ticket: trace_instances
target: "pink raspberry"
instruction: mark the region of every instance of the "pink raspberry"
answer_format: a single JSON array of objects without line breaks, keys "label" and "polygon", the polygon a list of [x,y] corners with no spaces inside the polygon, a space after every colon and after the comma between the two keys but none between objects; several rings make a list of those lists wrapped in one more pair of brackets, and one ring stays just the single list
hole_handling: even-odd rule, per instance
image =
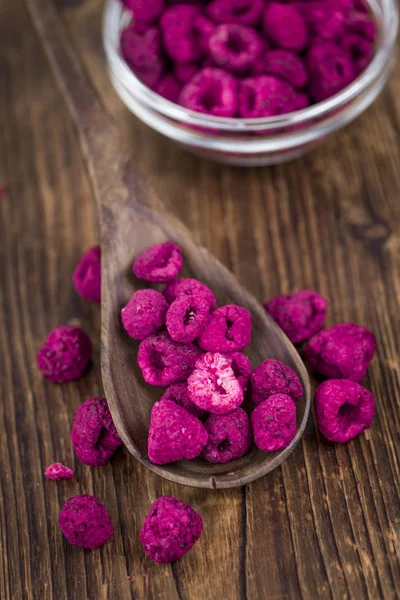
[{"label": "pink raspberry", "polygon": [[170,73],[165,75],[157,85],[155,90],[159,95],[173,103],[178,103],[178,100],[183,87],[183,84],[176,78],[174,74]]},{"label": "pink raspberry", "polygon": [[251,421],[254,433],[254,441],[258,448],[263,451],[274,452],[286,448],[295,436],[296,432],[296,408],[292,398],[284,394],[276,394],[271,396],[256,407],[251,415]]},{"label": "pink raspberry", "polygon": [[269,50],[263,55],[262,60],[256,62],[252,74],[255,75],[266,74],[275,76],[291,84],[293,87],[301,89],[307,84],[308,78],[308,74],[303,59],[293,52],[288,50],[275,49]]},{"label": "pink raspberry", "polygon": [[73,274],[73,283],[76,290],[79,295],[88,300],[94,302],[100,302],[101,296],[101,250],[100,245],[87,250],[81,258]]},{"label": "pink raspberry", "polygon": [[220,415],[214,414],[210,415],[205,423],[205,427],[208,433],[208,442],[204,450],[204,456],[206,460],[212,463],[221,463],[226,464],[246,454],[252,446],[252,433],[250,420],[245,411],[240,407],[227,414]]},{"label": "pink raspberry", "polygon": [[148,282],[159,283],[167,283],[173,280],[182,269],[182,256],[181,249],[176,245],[168,241],[166,242],[154,245],[144,251],[136,257],[133,266],[133,272],[138,278]]},{"label": "pink raspberry", "polygon": [[377,31],[376,28],[376,24],[372,17],[368,14],[358,11],[353,11],[350,16],[345,25],[345,33],[356,34],[361,36],[373,42],[375,41]]},{"label": "pink raspberry", "polygon": [[307,108],[310,104],[310,99],[306,93],[299,93],[295,95],[295,96],[293,104],[292,109],[293,112],[301,110]]},{"label": "pink raspberry", "polygon": [[198,456],[202,451],[208,440],[208,435],[202,423],[194,416],[182,407],[172,401],[165,399],[156,403],[152,408],[150,422],[148,444],[148,453],[150,461],[155,464],[161,465],[185,459],[190,460]]},{"label": "pink raspberry", "polygon": [[160,401],[164,400],[168,400],[172,401],[186,409],[190,413],[196,417],[201,421],[203,421],[208,417],[208,412],[200,409],[191,401],[188,390],[187,382],[181,382],[170,385],[167,390],[160,399]]},{"label": "pink raspberry", "polygon": [[325,41],[334,40],[343,30],[346,20],[346,12],[337,0],[333,1],[311,1],[298,2],[295,7],[304,19],[308,27],[310,34],[310,38],[316,43]]},{"label": "pink raspberry", "polygon": [[200,296],[183,296],[176,299],[169,307],[166,318],[166,324],[168,332],[173,340],[186,344],[192,342],[199,337],[206,325],[210,311],[209,302]]},{"label": "pink raspberry", "polygon": [[220,25],[216,28],[209,41],[209,51],[212,59],[216,65],[234,73],[241,74],[245,73],[258,58],[261,54],[264,48],[263,42],[261,37],[253,28],[240,25],[232,24],[230,25]]},{"label": "pink raspberry", "polygon": [[197,64],[185,63],[187,64],[180,63],[176,63],[174,67],[174,73],[177,80],[183,84],[187,83],[197,74],[199,70],[199,66]]},{"label": "pink raspberry", "polygon": [[319,102],[324,100],[339,92],[353,81],[355,76],[355,70],[349,53],[341,48],[337,45],[329,42],[318,42],[310,48],[307,54],[307,62],[309,69],[310,82],[309,91],[314,101]]},{"label": "pink raspberry", "polygon": [[165,0],[122,0],[127,9],[131,10],[134,16],[135,22],[142,23],[146,23],[146,24],[155,22],[161,14],[164,9],[165,5]]},{"label": "pink raspberry", "polygon": [[89,338],[83,330],[77,327],[65,325],[58,327],[51,332],[37,354],[37,363],[45,378],[54,383],[59,383],[68,382],[77,379],[82,376],[91,358],[92,346]]},{"label": "pink raspberry", "polygon": [[49,479],[54,480],[71,479],[74,474],[73,470],[67,467],[61,463],[53,463],[47,467],[44,473],[45,477]]},{"label": "pink raspberry", "polygon": [[296,95],[292,86],[288,83],[270,75],[262,75],[246,79],[241,82],[239,93],[239,114],[244,118],[257,118],[273,116],[284,114],[295,110],[295,99]]},{"label": "pink raspberry", "polygon": [[178,278],[167,285],[162,292],[166,299],[171,305],[178,297],[185,296],[200,296],[207,300],[212,310],[216,305],[216,300],[214,294],[207,286],[195,279],[185,278]]},{"label": "pink raspberry", "polygon": [[199,344],[202,349],[209,352],[224,352],[226,353],[243,350],[250,342],[251,338],[252,320],[251,315],[245,308],[234,305],[226,305],[216,310],[211,314],[207,325],[200,337]]},{"label": "pink raspberry", "polygon": [[166,314],[169,306],[163,295],[158,291],[151,289],[145,289],[135,292],[128,303],[121,311],[121,319],[124,328],[131,337],[137,340],[143,340],[161,329],[165,324]]},{"label": "pink raspberry", "polygon": [[191,81],[184,86],[179,101],[181,105],[191,110],[215,116],[226,117],[231,117],[235,116],[237,105],[237,80],[230,74],[222,70],[215,68],[204,68],[195,75]]},{"label": "pink raspberry", "polygon": [[122,442],[115,427],[105,398],[90,398],[77,408],[74,416],[71,434],[72,442],[74,450],[79,460],[84,464],[91,466],[105,466],[109,461]]},{"label": "pink raspberry", "polygon": [[357,76],[364,71],[371,61],[374,53],[374,43],[370,40],[358,34],[347,34],[342,38],[341,44],[344,50],[348,51],[352,59],[354,67],[354,74]]},{"label": "pink raspberry", "polygon": [[190,398],[195,405],[214,414],[224,414],[233,410],[243,403],[244,395],[243,390],[235,376],[231,365],[233,360],[219,353],[213,354],[211,352],[200,357],[196,364],[195,369],[188,379],[188,389]]},{"label": "pink raspberry", "polygon": [[189,506],[176,498],[168,496],[163,496],[156,500],[152,505],[147,515],[140,532],[140,541],[146,554],[156,562],[163,564],[172,562],[181,558],[189,551],[200,537],[203,527],[203,522],[199,514]]},{"label": "pink raspberry", "polygon": [[238,380],[243,390],[246,391],[252,371],[251,363],[248,357],[244,354],[240,352],[233,352],[225,355],[232,360],[231,366],[235,376]]},{"label": "pink raspberry", "polygon": [[238,24],[254,26],[259,24],[264,5],[263,0],[213,0],[207,5],[206,10],[210,18],[217,23],[226,24]]},{"label": "pink raspberry", "polygon": [[318,428],[326,438],[334,442],[344,443],[354,438],[370,427],[374,418],[375,404],[373,394],[357,383],[342,379],[333,379],[324,382],[317,388],[315,396],[315,409]]},{"label": "pink raspberry", "polygon": [[342,323],[324,330],[314,336],[308,343],[304,350],[304,356],[307,361],[317,372],[330,378],[339,379],[349,379],[358,383],[365,375],[376,349],[376,340],[374,334],[366,328],[360,325],[352,323]]},{"label": "pink raspberry", "polygon": [[264,34],[268,38],[279,48],[291,50],[298,52],[303,51],[307,45],[308,37],[307,27],[303,18],[293,5],[283,4],[275,2],[269,2],[265,7],[262,18],[262,23]]},{"label": "pink raspberry", "polygon": [[70,543],[75,545],[90,549],[99,548],[111,538],[114,530],[111,520],[105,507],[98,499],[90,495],[77,495],[67,500],[62,509],[59,516],[58,523],[63,533]]},{"label": "pink raspberry", "polygon": [[209,37],[215,26],[210,21],[200,14],[198,7],[187,4],[170,6],[162,15],[160,22],[164,42],[164,46],[169,57],[177,63],[191,63],[200,60],[206,50]]},{"label": "pink raspberry", "polygon": [[252,399],[255,404],[259,404],[273,395],[277,394],[281,394],[290,396],[294,402],[301,400],[303,391],[301,382],[296,372],[280,361],[273,359],[267,359],[256,368],[251,377],[251,381]]},{"label": "pink raspberry", "polygon": [[157,27],[145,27],[142,25],[130,24],[121,32],[121,51],[124,58],[128,65],[137,77],[146,85],[151,88],[155,88],[166,70],[166,62],[162,50],[162,44],[160,32]]},{"label": "pink raspberry", "polygon": [[200,349],[192,344],[183,344],[173,341],[165,331],[151,336],[140,343],[138,354],[138,364],[141,369],[145,381],[149,384],[157,386],[167,386],[173,383],[185,380],[192,372],[196,362],[202,353]]},{"label": "pink raspberry", "polygon": [[327,314],[328,302],[325,298],[315,292],[307,290],[302,290],[293,294],[282,294],[273,298],[263,306],[265,309],[278,324],[288,337],[292,343],[297,344],[309,339],[323,328]]}]

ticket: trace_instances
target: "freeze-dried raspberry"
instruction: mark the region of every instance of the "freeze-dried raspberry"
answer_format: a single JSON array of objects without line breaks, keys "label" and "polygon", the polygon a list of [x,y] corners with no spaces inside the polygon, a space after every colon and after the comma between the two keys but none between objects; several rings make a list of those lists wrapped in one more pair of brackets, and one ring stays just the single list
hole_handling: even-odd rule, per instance
[{"label": "freeze-dried raspberry", "polygon": [[278,115],[287,113],[294,110],[295,98],[296,94],[292,86],[288,83],[272,75],[261,75],[255,77],[244,79],[241,83],[239,90],[239,115],[245,118],[258,118]]},{"label": "freeze-dried raspberry", "polygon": [[310,100],[307,94],[305,93],[299,93],[295,95],[295,96],[292,109],[293,112],[304,109],[310,105]]},{"label": "freeze-dried raspberry", "polygon": [[100,245],[87,250],[81,258],[73,274],[73,283],[76,290],[79,295],[88,300],[94,302],[100,302],[101,296],[101,250]]},{"label": "freeze-dried raspberry", "polygon": [[371,426],[374,417],[375,403],[372,393],[357,383],[342,379],[324,381],[317,389],[315,396],[315,410],[318,427],[322,434],[331,441],[343,443],[353,439]]},{"label": "freeze-dried raspberry", "polygon": [[251,381],[252,399],[255,404],[259,404],[273,395],[278,394],[282,394],[290,396],[294,402],[301,400],[302,396],[302,385],[298,376],[292,369],[280,361],[273,359],[267,359],[256,368],[251,377]]},{"label": "freeze-dried raspberry", "polygon": [[216,306],[216,300],[214,294],[207,286],[195,279],[185,278],[178,278],[167,285],[162,292],[166,299],[170,304],[179,297],[184,296],[200,296],[208,301],[211,309]]},{"label": "freeze-dried raspberry", "polygon": [[108,541],[112,536],[114,529],[111,520],[105,507],[98,499],[90,495],[77,495],[67,500],[62,509],[59,516],[58,523],[63,533],[69,542],[78,546],[91,549],[98,548]]},{"label": "freeze-dried raspberry", "polygon": [[214,26],[211,22],[200,14],[199,7],[185,4],[170,7],[164,12],[160,20],[165,50],[172,60],[178,63],[191,63],[200,60],[206,50],[208,40]]},{"label": "freeze-dried raspberry", "polygon": [[226,24],[239,24],[253,26],[257,25],[260,21],[264,5],[263,0],[214,0],[207,5],[206,10],[210,18],[217,23]]},{"label": "freeze-dried raspberry", "polygon": [[206,419],[209,413],[206,411],[202,410],[195,405],[190,398],[188,390],[187,382],[181,382],[170,385],[166,391],[160,399],[160,401],[165,400],[169,400],[174,402],[186,409],[190,413],[202,421]]},{"label": "freeze-dried raspberry", "polygon": [[37,354],[37,363],[45,378],[54,383],[68,382],[77,379],[82,376],[91,358],[92,346],[89,338],[83,330],[77,327],[65,325],[58,327],[51,332]]},{"label": "freeze-dried raspberry", "polygon": [[151,336],[140,343],[138,354],[138,364],[142,371],[143,376],[146,382],[152,385],[161,386],[167,386],[173,383],[185,380],[192,372],[196,362],[202,353],[200,349],[192,344],[183,344],[173,341],[167,333],[163,332]]},{"label": "freeze-dried raspberry", "polygon": [[248,357],[244,354],[240,352],[233,352],[225,355],[232,359],[231,366],[235,376],[238,380],[240,384],[244,391],[246,391],[252,371],[251,363]]},{"label": "freeze-dried raspberry", "polygon": [[194,416],[173,401],[165,399],[156,403],[152,409],[149,431],[148,446],[148,454],[151,462],[161,465],[185,459],[190,460],[198,456],[202,451],[208,440],[208,435],[202,423]]},{"label": "freeze-dried raspberry", "polygon": [[255,408],[251,415],[251,421],[254,433],[254,442],[260,450],[274,452],[287,447],[295,436],[296,432],[296,407],[291,397],[284,394],[275,394],[264,401]]},{"label": "freeze-dried raspberry", "polygon": [[370,15],[359,11],[353,11],[346,22],[345,27],[345,33],[353,34],[357,34],[373,42],[375,41],[376,35],[376,26],[375,22]]},{"label": "freeze-dried raspberry", "polygon": [[199,342],[200,347],[209,352],[226,352],[226,353],[243,350],[250,342],[251,338],[252,320],[251,315],[245,308],[234,305],[226,305],[214,311],[211,315],[205,329],[200,337]]},{"label": "freeze-dried raspberry", "polygon": [[352,82],[356,74],[350,54],[345,50],[334,43],[326,42],[318,42],[309,49],[307,56],[307,62],[309,69],[310,82],[309,89],[312,98],[317,102],[324,100],[337,93]]},{"label": "freeze-dried raspberry", "polygon": [[203,331],[207,323],[210,310],[209,302],[201,296],[185,296],[178,297],[170,306],[166,316],[166,324],[168,332],[173,340],[187,344],[198,338]]},{"label": "freeze-dried raspberry", "polygon": [[49,479],[54,480],[71,479],[74,474],[73,470],[67,467],[61,463],[53,463],[47,467],[44,473],[45,477]]},{"label": "freeze-dried raspberry", "polygon": [[184,86],[179,101],[181,105],[191,110],[216,116],[227,117],[232,117],[235,115],[237,106],[237,81],[233,76],[222,70],[215,68],[204,68],[195,75],[191,81]]},{"label": "freeze-dried raspberry", "polygon": [[311,1],[313,0],[296,3],[296,8],[305,20],[310,34],[310,38],[316,42],[333,40],[343,31],[347,16],[346,12],[337,0],[333,1]]},{"label": "freeze-dried raspberry", "polygon": [[165,5],[165,0],[123,0],[124,5],[133,12],[135,22],[140,23],[146,23],[146,24],[155,22],[161,14],[164,9]]},{"label": "freeze-dried raspberry", "polygon": [[74,416],[71,434],[73,447],[78,459],[84,464],[92,466],[105,466],[113,455],[122,442],[115,427],[105,398],[90,398],[77,408]]},{"label": "freeze-dried raspberry", "polygon": [[165,564],[182,558],[194,545],[201,535],[203,523],[199,514],[189,506],[176,498],[168,496],[163,496],[156,500],[152,505],[147,515],[140,532],[140,541],[146,554],[158,563]]},{"label": "freeze-dried raspberry", "polygon": [[148,282],[159,283],[167,283],[173,280],[182,269],[182,256],[181,249],[176,245],[168,241],[166,242],[154,245],[144,251],[136,257],[133,266],[133,272],[138,278]]},{"label": "freeze-dried raspberry", "polygon": [[292,343],[297,344],[309,339],[323,328],[327,314],[328,302],[325,298],[313,291],[306,290],[302,290],[293,294],[282,294],[275,297],[268,301],[264,306],[265,309],[278,324],[292,342]]},{"label": "freeze-dried raspberry", "polygon": [[350,53],[354,66],[354,73],[356,77],[367,67],[373,58],[374,46],[372,41],[358,34],[346,34],[341,41],[342,47]]},{"label": "freeze-dried raspberry", "polygon": [[158,27],[154,26],[150,27],[139,25],[135,23],[130,23],[121,33],[121,47],[122,53],[125,59],[133,69],[142,69],[151,68],[155,59],[162,57],[162,46],[161,33]]},{"label": "freeze-dried raspberry", "polygon": [[374,334],[366,328],[360,325],[352,323],[342,323],[324,330],[314,336],[304,349],[304,357],[316,371],[330,378],[347,379],[358,382],[364,377],[375,352],[376,346],[376,340]]},{"label": "freeze-dried raspberry", "polygon": [[239,407],[231,412],[221,415],[214,414],[210,415],[205,423],[205,427],[208,433],[208,442],[204,450],[204,456],[206,460],[212,463],[221,463],[226,464],[246,454],[252,445],[252,433],[250,420],[245,411]]},{"label": "freeze-dried raspberry", "polygon": [[121,311],[121,318],[124,328],[131,337],[137,340],[142,340],[155,333],[163,327],[165,323],[166,314],[169,306],[163,295],[159,292],[152,289],[146,289],[135,292],[128,303]]},{"label": "freeze-dried raspberry", "polygon": [[183,84],[187,83],[197,74],[199,70],[199,66],[197,64],[185,63],[187,64],[181,63],[176,63],[174,67],[174,71],[176,79]]},{"label": "freeze-dried raspberry", "polygon": [[165,75],[157,85],[155,90],[159,95],[173,103],[178,103],[178,101],[183,85],[175,76],[174,74],[170,73]]},{"label": "freeze-dried raspberry", "polygon": [[308,78],[308,73],[302,58],[290,50],[274,49],[266,52],[263,56],[262,61],[259,61],[256,66],[259,72],[253,74],[267,74],[276,76],[292,85],[293,87],[301,89],[307,84]]},{"label": "freeze-dried raspberry", "polygon": [[209,50],[211,58],[217,66],[228,70],[234,73],[241,74],[245,73],[257,59],[263,51],[264,47],[261,36],[253,28],[240,25],[232,24],[230,25],[220,25],[216,28],[209,41]]},{"label": "freeze-dried raspberry", "polygon": [[201,357],[196,363],[195,369],[188,379],[188,389],[190,398],[195,405],[214,414],[224,414],[233,410],[239,406],[243,401],[244,395],[243,389],[235,376],[231,366],[232,359],[218,353],[213,354],[210,352]]},{"label": "freeze-dried raspberry", "polygon": [[307,27],[303,18],[299,13],[294,6],[275,2],[269,2],[265,8],[262,17],[262,24],[264,33],[277,47],[300,52],[305,49],[308,39]]}]

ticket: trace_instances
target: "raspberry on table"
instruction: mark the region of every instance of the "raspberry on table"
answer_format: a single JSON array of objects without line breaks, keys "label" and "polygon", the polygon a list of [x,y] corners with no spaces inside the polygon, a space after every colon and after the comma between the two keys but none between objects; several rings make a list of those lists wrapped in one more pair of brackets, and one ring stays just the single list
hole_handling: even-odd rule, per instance
[{"label": "raspberry on table", "polygon": [[231,117],[235,116],[237,107],[237,79],[230,74],[220,69],[208,67],[200,70],[183,88],[179,101],[181,105],[191,110],[215,116],[224,117]]},{"label": "raspberry on table", "polygon": [[77,379],[82,376],[91,358],[92,346],[89,338],[85,332],[80,328],[67,325],[62,325],[51,331],[47,339],[38,352],[37,357],[37,364],[42,373],[45,378],[54,383],[59,383],[68,382]]},{"label": "raspberry on table", "polygon": [[101,397],[88,399],[75,411],[71,434],[72,442],[74,450],[79,460],[84,464],[91,466],[105,466],[109,461],[117,449],[123,443],[114,425],[108,406],[106,399]]},{"label": "raspberry on table", "polygon": [[178,278],[166,285],[162,293],[170,304],[179,297],[184,296],[200,296],[207,300],[211,309],[216,307],[216,300],[213,293],[206,285],[195,279],[187,278]]},{"label": "raspberry on table", "polygon": [[140,279],[148,282],[157,283],[167,283],[171,281],[178,275],[182,268],[182,257],[181,248],[169,241],[154,245],[144,251],[137,256],[133,265],[133,273]]},{"label": "raspberry on table", "polygon": [[176,498],[168,496],[164,496],[157,499],[152,505],[147,515],[140,532],[140,541],[146,554],[155,561],[162,564],[169,563],[182,558],[193,546],[200,537],[203,527],[203,522],[199,514],[189,506]]},{"label": "raspberry on table", "polygon": [[290,396],[294,402],[301,400],[303,392],[301,382],[295,371],[283,363],[275,359],[267,359],[255,369],[251,377],[251,383],[252,399],[255,404],[259,404],[273,395],[282,394]]},{"label": "raspberry on table", "polygon": [[309,70],[310,83],[309,88],[310,94],[314,101],[319,102],[324,100],[339,92],[353,81],[355,76],[355,69],[349,52],[340,47],[336,44],[331,42],[316,42],[309,50],[306,57]]},{"label": "raspberry on table", "polygon": [[288,83],[272,75],[261,75],[245,79],[241,83],[239,88],[238,107],[239,115],[244,118],[257,118],[274,116],[291,112],[295,109],[295,99],[296,95],[293,87]]},{"label": "raspberry on table", "polygon": [[54,480],[70,479],[74,476],[74,471],[61,463],[54,463],[49,465],[44,472],[45,477],[49,479]]},{"label": "raspberry on table", "polygon": [[375,404],[372,393],[357,383],[343,379],[332,379],[322,383],[316,390],[315,399],[315,409],[318,428],[326,438],[334,442],[344,443],[354,438],[370,427],[374,418]]},{"label": "raspberry on table", "polygon": [[232,360],[231,367],[243,390],[246,392],[250,378],[252,372],[252,368],[251,363],[248,357],[244,354],[240,352],[232,352],[225,355]]},{"label": "raspberry on table", "polygon": [[87,300],[94,302],[100,302],[101,296],[101,250],[100,245],[87,250],[81,258],[73,274],[73,284],[78,294]]},{"label": "raspberry on table", "polygon": [[149,384],[157,386],[167,386],[173,383],[186,380],[193,370],[197,359],[201,356],[202,352],[198,347],[193,344],[182,344],[171,339],[167,332],[161,332],[153,335],[142,341],[139,346],[138,357],[138,364],[141,369],[145,381]]},{"label": "raspberry on table", "polygon": [[121,319],[124,328],[131,337],[137,340],[143,340],[161,329],[165,324],[166,314],[169,306],[163,295],[158,291],[151,289],[143,289],[135,292],[125,307],[121,310]]},{"label": "raspberry on table", "polygon": [[189,460],[193,459],[201,453],[208,440],[208,434],[200,420],[198,419],[181,406],[170,400],[165,399],[156,403],[153,407],[151,413],[148,442],[148,455],[151,462],[155,464],[161,465],[186,459]]},{"label": "raspberry on table", "polygon": [[353,323],[343,323],[328,328],[315,335],[308,343],[304,350],[304,356],[307,362],[319,373],[333,379],[347,379],[358,382],[364,377],[376,350],[376,339],[373,333],[363,326]]},{"label": "raspberry on table", "polygon": [[206,421],[204,425],[208,433],[208,441],[204,451],[204,456],[207,461],[213,463],[221,463],[226,464],[246,454],[252,446],[252,433],[250,419],[244,410],[240,407],[227,414],[219,415],[215,414],[211,414]]},{"label": "raspberry on table", "polygon": [[264,6],[263,0],[212,0],[206,7],[206,12],[211,19],[217,23],[226,24],[238,24],[254,26],[259,24]]},{"label": "raspberry on table", "polygon": [[98,499],[93,496],[85,494],[86,495],[77,495],[67,500],[60,512],[58,523],[63,533],[70,543],[75,545],[90,549],[99,548],[111,538],[114,530],[111,520],[105,507]]},{"label": "raspberry on table", "polygon": [[277,323],[285,333],[292,343],[297,344],[309,339],[323,328],[327,314],[328,302],[325,298],[313,291],[306,290],[302,290],[293,294],[282,294],[275,297],[263,305],[265,309]]},{"label": "raspberry on table", "polygon": [[146,24],[155,22],[158,19],[165,7],[165,0],[123,0],[124,5],[132,12],[134,16],[135,22],[140,23],[144,23]]},{"label": "raspberry on table", "polygon": [[308,80],[308,73],[305,64],[301,57],[289,50],[277,49],[273,49],[264,53],[261,60],[257,61],[251,74],[255,75],[266,74],[275,76],[285,81],[294,87],[299,89],[304,88]]},{"label": "raspberry on table", "polygon": [[276,47],[300,52],[304,50],[308,41],[308,34],[306,24],[303,18],[293,5],[274,2],[267,3],[262,16],[262,25],[264,33],[268,39],[270,39]]},{"label": "raspberry on table", "polygon": [[197,417],[200,421],[204,421],[207,417],[209,413],[208,412],[197,407],[191,400],[189,395],[187,382],[178,382],[180,383],[171,384],[167,389],[160,399],[160,401],[164,400],[168,400],[172,401],[186,409],[190,413]]},{"label": "raspberry on table", "polygon": [[296,407],[291,397],[284,394],[274,394],[259,404],[253,411],[251,415],[251,421],[254,433],[254,441],[258,448],[263,451],[274,452],[286,448],[295,436],[296,432]]},{"label": "raspberry on table", "polygon": [[226,305],[215,310],[210,316],[207,324],[199,339],[198,343],[203,350],[210,352],[219,352],[226,353],[243,350],[250,342],[251,338],[252,320],[251,315],[245,308],[235,305]]},{"label": "raspberry on table", "polygon": [[188,379],[188,385],[189,397],[195,405],[214,414],[224,414],[233,410],[239,406],[243,401],[244,395],[243,389],[235,376],[231,366],[232,359],[218,353],[214,354],[210,352],[200,357],[196,364],[195,369]]},{"label": "raspberry on table", "polygon": [[241,74],[245,73],[258,58],[264,49],[263,41],[258,32],[251,28],[242,25],[232,24],[224,24],[217,26],[209,40],[209,53],[216,66],[223,68],[233,73]]},{"label": "raspberry on table", "polygon": [[210,312],[210,306],[208,301],[201,296],[185,296],[178,297],[169,307],[166,316],[166,324],[168,332],[173,340],[186,344],[192,342],[200,336],[206,326]]}]

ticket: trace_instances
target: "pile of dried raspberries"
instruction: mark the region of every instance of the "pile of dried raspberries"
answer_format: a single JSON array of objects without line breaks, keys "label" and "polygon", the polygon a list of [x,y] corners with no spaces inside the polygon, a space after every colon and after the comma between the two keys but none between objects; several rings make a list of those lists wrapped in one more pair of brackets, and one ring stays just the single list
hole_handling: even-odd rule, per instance
[{"label": "pile of dried raspberries", "polygon": [[284,2],[260,0],[147,0],[123,0],[124,5],[132,14],[132,22],[122,31],[120,41],[122,54],[130,68],[143,83],[167,99],[195,111],[221,117],[260,118],[293,112],[329,98],[350,84],[368,65],[373,58],[376,35],[376,25],[365,0],[288,0]]}]

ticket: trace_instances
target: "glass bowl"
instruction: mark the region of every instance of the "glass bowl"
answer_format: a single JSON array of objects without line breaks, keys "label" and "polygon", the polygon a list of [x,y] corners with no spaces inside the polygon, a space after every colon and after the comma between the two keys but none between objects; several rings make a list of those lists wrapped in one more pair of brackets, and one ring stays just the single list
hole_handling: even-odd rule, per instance
[{"label": "glass bowl", "polygon": [[110,76],[114,87],[124,103],[139,119],[157,131],[195,153],[220,162],[243,166],[271,165],[297,158],[312,148],[326,137],[356,118],[373,102],[388,80],[393,63],[398,26],[398,9],[396,0],[370,0],[370,6],[378,25],[378,33],[374,58],[363,73],[341,92],[324,101],[294,113],[269,118],[249,119],[212,117],[186,109],[163,98],[141,83],[128,66],[120,52],[120,32],[129,22],[131,14],[125,10],[120,0],[107,0],[103,20],[103,38]]}]

